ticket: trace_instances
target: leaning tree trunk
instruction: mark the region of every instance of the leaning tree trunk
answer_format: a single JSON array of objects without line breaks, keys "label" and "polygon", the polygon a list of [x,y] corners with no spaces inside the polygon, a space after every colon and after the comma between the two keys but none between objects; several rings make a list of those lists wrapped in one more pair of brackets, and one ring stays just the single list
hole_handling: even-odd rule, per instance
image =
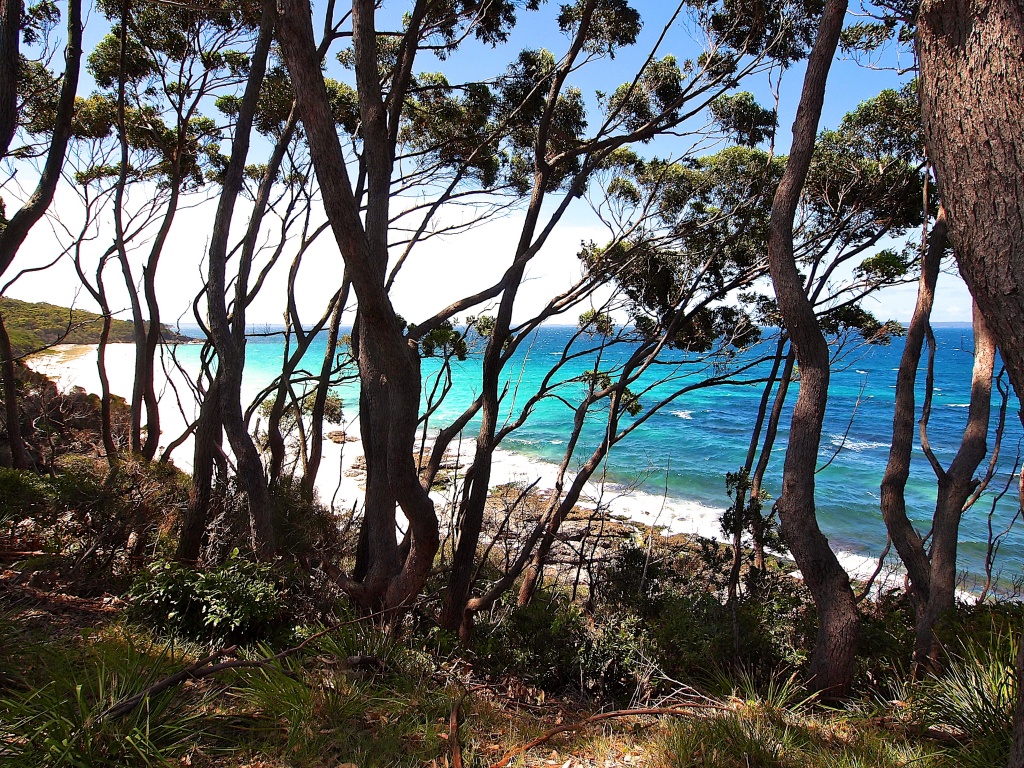
[{"label": "leaning tree trunk", "polygon": [[784,468],[782,494],[777,502],[783,533],[814,600],[818,615],[818,634],[809,669],[810,685],[830,698],[846,694],[852,681],[858,625],[856,602],[847,576],[818,526],[814,504],[814,478],[828,393],[830,353],[795,263],[793,251],[793,228],[801,191],[811,162],[827,79],[847,8],[847,0],[830,0],[826,4],[815,44],[808,60],[803,89],[793,129],[793,141],[786,168],[774,199],[770,221],[769,250],[770,272],[785,325],[795,349],[801,373],[798,398],[793,413]]},{"label": "leaning tree trunk", "polygon": [[248,501],[252,547],[259,557],[266,559],[273,557],[276,547],[270,496],[259,454],[246,428],[239,397],[245,353],[245,280],[236,282],[236,299],[232,318],[228,317],[226,268],[229,232],[235,204],[243,186],[245,165],[256,108],[272,37],[272,21],[266,12],[261,23],[259,39],[237,119],[230,159],[210,238],[208,306],[211,336],[218,355],[218,376],[220,380],[220,418],[236,461],[238,478]]}]

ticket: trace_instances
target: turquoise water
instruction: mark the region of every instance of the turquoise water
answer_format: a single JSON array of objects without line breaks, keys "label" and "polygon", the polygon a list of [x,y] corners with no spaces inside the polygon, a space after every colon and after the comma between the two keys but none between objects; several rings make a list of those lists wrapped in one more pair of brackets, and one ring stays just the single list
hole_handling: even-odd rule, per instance
[{"label": "turquoise water", "polygon": [[[886,545],[886,535],[879,511],[879,489],[890,445],[896,371],[903,346],[899,339],[890,347],[868,347],[850,351],[833,374],[819,462],[823,466],[843,446],[832,462],[817,473],[817,507],[821,525],[835,548],[876,557]],[[639,488],[660,495],[666,488],[670,497],[718,508],[726,507],[725,475],[743,464],[762,390],[759,386],[719,386],[687,393],[666,406],[611,451],[609,480],[624,484],[639,482]],[[939,459],[947,467],[955,454],[967,416],[972,363],[970,325],[937,326],[936,384],[928,437]],[[974,575],[983,573],[992,500],[1009,479],[1023,437],[1015,398],[1011,400],[998,473],[985,496],[964,516],[961,527],[960,567]],[[506,369],[509,389],[503,403],[507,413],[518,413],[561,355],[575,328],[548,326],[522,345]],[[502,447],[538,459],[559,462],[573,414],[568,405],[553,397],[541,401],[523,427],[508,438]],[[480,356],[471,352],[466,361],[452,363],[453,388],[430,421],[433,428],[446,425],[474,399],[480,387]],[[920,530],[927,531],[936,496],[935,476],[916,443],[911,476],[907,491],[907,508]],[[283,343],[280,337],[252,338],[248,344],[245,390],[252,394],[280,370]],[[678,352],[646,382],[671,374],[675,379],[641,394],[641,404],[648,405],[707,376],[707,370]],[[571,379],[594,366],[594,354],[567,364],[553,380],[562,383],[556,390],[570,405],[579,401],[584,385]],[[1024,523],[1001,544],[998,565],[1004,576],[1019,573],[1024,555]],[[765,487],[775,497],[779,490],[789,412],[797,393],[792,389]],[[1015,480],[992,514],[993,530],[1000,532],[1018,511]],[[601,438],[605,424],[599,414],[588,422],[576,456],[585,458]],[[353,384],[339,388],[348,417],[357,411],[357,387]],[[423,360],[426,397],[442,362],[437,358]],[[318,371],[326,340],[314,341],[307,358],[309,371]],[[624,347],[603,352],[604,368],[629,352]],[[198,356],[198,347],[178,348],[186,366]],[[998,395],[994,392],[993,436],[997,419]],[[467,438],[476,434],[475,422],[466,429]],[[586,337],[572,349],[590,347]]]}]

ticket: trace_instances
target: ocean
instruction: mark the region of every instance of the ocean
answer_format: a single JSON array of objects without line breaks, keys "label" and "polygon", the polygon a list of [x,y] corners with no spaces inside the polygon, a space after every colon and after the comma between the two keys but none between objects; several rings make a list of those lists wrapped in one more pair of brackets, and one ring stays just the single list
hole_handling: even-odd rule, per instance
[{"label": "ocean", "polygon": [[[868,558],[877,558],[887,543],[879,506],[879,489],[890,447],[896,373],[903,347],[902,338],[887,346],[862,346],[847,349],[833,370],[816,479],[816,506],[821,527],[836,550]],[[603,477],[613,488],[629,488],[652,506],[667,501],[720,510],[729,505],[724,477],[743,465],[763,386],[717,386],[688,392],[664,407],[611,450]],[[1015,464],[1019,465],[1023,434],[1016,399],[1011,396],[997,472],[984,496],[962,517],[959,562],[968,590],[983,580],[989,536],[1004,531],[1018,511]],[[973,360],[971,325],[936,325],[935,389],[928,436],[939,461],[946,467],[956,453],[967,416]],[[541,400],[524,425],[507,438],[502,447],[541,466],[561,461],[572,420],[572,406],[579,401],[585,387],[576,377],[595,366],[593,353],[566,364],[556,377],[558,396]],[[517,414],[561,356],[576,328],[567,326],[544,326],[522,344],[506,368],[507,392],[502,403],[505,414]],[[685,385],[704,380],[710,370],[678,351],[635,387],[643,407],[657,402]],[[452,360],[452,388],[431,418],[429,429],[447,425],[476,397],[480,387],[480,353],[472,348],[465,361]],[[936,497],[936,478],[916,439],[911,475],[906,494],[908,512],[920,531],[928,531]],[[251,397],[279,372],[284,345],[281,336],[251,336],[247,348],[244,392]],[[1018,522],[1000,544],[995,570],[1004,586],[1020,573],[1024,550],[1024,523]],[[779,492],[789,417],[797,390],[792,386],[764,487],[774,499]],[[582,461],[600,440],[606,425],[599,411],[587,423],[575,457]],[[432,390],[441,365],[440,357],[423,360],[424,398]],[[356,415],[358,392],[356,383],[338,388],[347,418]],[[312,344],[303,366],[317,372],[327,340],[323,335]],[[178,347],[178,356],[188,370],[197,367],[199,346]],[[629,351],[621,346],[602,352],[602,367],[612,365]],[[998,419],[999,396],[994,387],[989,447],[991,451]],[[917,405],[919,414],[923,396],[924,364],[922,360]],[[466,439],[475,436],[476,421],[465,430]],[[767,341],[748,355],[767,352]],[[575,348],[594,345],[583,336]],[[657,383],[668,375],[674,381]]]}]

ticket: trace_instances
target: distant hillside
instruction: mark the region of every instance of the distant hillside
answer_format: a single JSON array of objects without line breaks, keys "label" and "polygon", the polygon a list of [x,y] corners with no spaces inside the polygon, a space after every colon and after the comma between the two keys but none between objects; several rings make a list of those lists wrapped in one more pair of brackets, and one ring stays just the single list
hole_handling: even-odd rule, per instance
[{"label": "distant hillside", "polygon": [[[102,317],[94,313],[78,309],[71,309],[41,302],[31,303],[9,298],[0,298],[0,310],[16,356],[21,356],[55,343],[76,344],[98,344],[102,329]],[[110,342],[133,342],[134,323],[122,320],[113,320],[109,338]],[[177,333],[164,325],[163,338],[167,343],[187,343],[195,340],[190,337]]]}]

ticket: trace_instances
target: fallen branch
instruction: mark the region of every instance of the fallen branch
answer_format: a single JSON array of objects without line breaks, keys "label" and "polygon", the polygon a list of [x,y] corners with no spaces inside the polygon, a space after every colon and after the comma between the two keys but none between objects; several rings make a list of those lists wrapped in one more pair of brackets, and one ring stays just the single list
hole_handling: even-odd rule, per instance
[{"label": "fallen branch", "polygon": [[529,750],[546,742],[558,734],[579,730],[589,725],[610,719],[637,716],[685,716],[693,710],[701,709],[706,710],[729,711],[729,707],[713,704],[690,704],[664,708],[644,708],[619,710],[598,714],[577,723],[559,726],[548,731],[529,742],[508,752],[499,762],[494,764],[489,768],[506,768],[513,758]]}]

